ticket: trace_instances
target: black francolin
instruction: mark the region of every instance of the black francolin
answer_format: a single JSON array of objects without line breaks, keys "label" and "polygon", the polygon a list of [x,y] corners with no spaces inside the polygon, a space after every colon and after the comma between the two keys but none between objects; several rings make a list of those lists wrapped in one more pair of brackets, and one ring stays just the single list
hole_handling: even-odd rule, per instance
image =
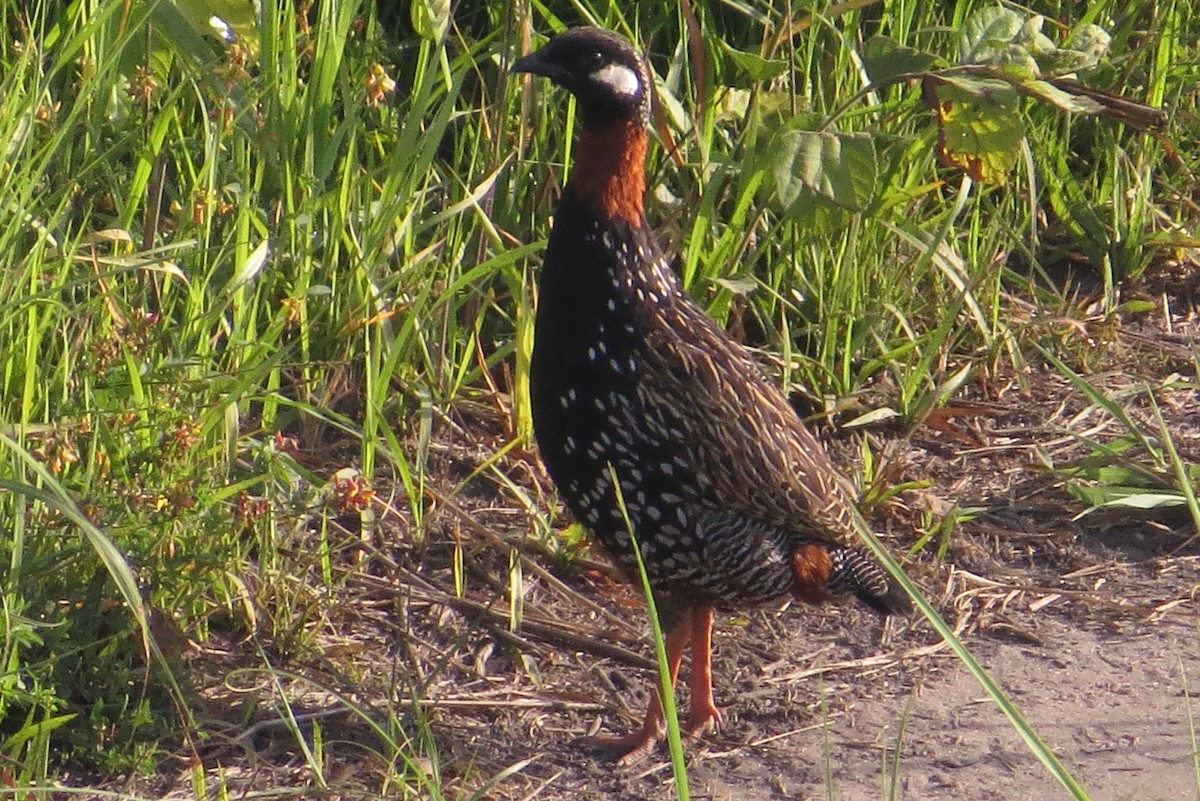
[{"label": "black francolin", "polygon": [[[644,170],[652,88],[647,65],[625,39],[601,29],[579,28],[565,32],[513,65],[512,71],[544,76],[576,95],[582,125],[574,163],[556,211],[540,278],[531,377],[533,423],[543,460],[568,507],[628,575],[637,576],[636,542],[656,600],[673,683],[689,639],[692,653],[688,731],[696,734],[719,720],[711,687],[710,636],[714,609],[758,604],[790,596],[813,604],[839,593],[852,594],[883,614],[908,609],[908,599],[870,555],[853,547],[853,492],[778,389],[749,356],[686,295],[659,248],[643,214]],[[623,737],[590,738],[592,743],[625,762],[651,749],[662,732],[661,701],[655,693],[641,729]]]}]

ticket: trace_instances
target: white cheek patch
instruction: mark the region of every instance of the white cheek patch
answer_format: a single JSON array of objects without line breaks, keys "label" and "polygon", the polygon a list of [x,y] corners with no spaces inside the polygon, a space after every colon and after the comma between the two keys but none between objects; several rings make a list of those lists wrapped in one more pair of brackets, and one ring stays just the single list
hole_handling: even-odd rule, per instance
[{"label": "white cheek patch", "polygon": [[638,96],[641,90],[641,81],[636,72],[628,67],[614,63],[610,63],[592,74],[592,79],[609,88],[618,96],[634,97]]}]

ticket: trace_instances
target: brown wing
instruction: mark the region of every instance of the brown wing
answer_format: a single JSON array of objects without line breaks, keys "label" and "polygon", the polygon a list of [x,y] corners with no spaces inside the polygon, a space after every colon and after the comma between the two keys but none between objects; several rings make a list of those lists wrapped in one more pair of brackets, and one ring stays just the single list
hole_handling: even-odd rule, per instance
[{"label": "brown wing", "polygon": [[698,473],[709,478],[708,501],[718,507],[739,512],[750,518],[800,532],[808,536],[844,544],[850,541],[853,491],[828,458],[823,447],[805,427],[779,389],[766,376],[744,348],[730,339],[701,309],[681,296],[679,300],[661,311],[645,336],[644,371],[638,390],[645,408],[688,409],[677,417]]}]

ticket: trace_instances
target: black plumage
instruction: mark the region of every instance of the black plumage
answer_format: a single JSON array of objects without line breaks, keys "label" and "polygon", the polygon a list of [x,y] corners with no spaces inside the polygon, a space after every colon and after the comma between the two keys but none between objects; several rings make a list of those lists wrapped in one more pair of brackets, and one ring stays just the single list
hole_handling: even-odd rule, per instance
[{"label": "black plumage", "polygon": [[[711,694],[709,635],[713,609],[750,605],[790,596],[817,603],[831,593],[852,593],[882,613],[907,609],[907,599],[881,567],[852,543],[853,491],[777,388],[738,343],[733,342],[682,290],[643,215],[644,165],[651,85],[645,63],[624,39],[596,28],[571,29],[514,65],[514,70],[545,75],[577,95],[583,124],[571,174],[557,208],[540,278],[531,379],[533,423],[542,457],[566,504],[625,571],[636,575],[635,539],[652,586],[674,675],[689,638],[693,650],[691,729],[700,730],[718,718]],[[597,741],[627,758],[645,752],[659,735],[661,710],[654,700],[641,730],[628,736]]]}]

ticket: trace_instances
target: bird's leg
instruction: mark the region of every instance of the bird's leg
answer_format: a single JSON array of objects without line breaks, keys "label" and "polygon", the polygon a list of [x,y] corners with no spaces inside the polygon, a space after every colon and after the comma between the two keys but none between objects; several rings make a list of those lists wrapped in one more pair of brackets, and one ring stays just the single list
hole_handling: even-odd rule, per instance
[{"label": "bird's leg", "polygon": [[690,735],[700,735],[720,722],[720,715],[715,705],[712,692],[711,655],[711,638],[713,610],[709,605],[695,608],[690,615],[692,663],[690,677],[690,714],[686,729]]},{"label": "bird's leg", "polygon": [[[585,746],[601,751],[621,764],[632,764],[647,755],[657,742],[663,730],[663,710],[659,683],[656,679],[644,721],[639,729],[626,735],[585,737],[583,741]],[[665,642],[671,689],[675,686],[684,649],[689,641],[692,617],[691,612],[671,628],[667,634]]]}]

